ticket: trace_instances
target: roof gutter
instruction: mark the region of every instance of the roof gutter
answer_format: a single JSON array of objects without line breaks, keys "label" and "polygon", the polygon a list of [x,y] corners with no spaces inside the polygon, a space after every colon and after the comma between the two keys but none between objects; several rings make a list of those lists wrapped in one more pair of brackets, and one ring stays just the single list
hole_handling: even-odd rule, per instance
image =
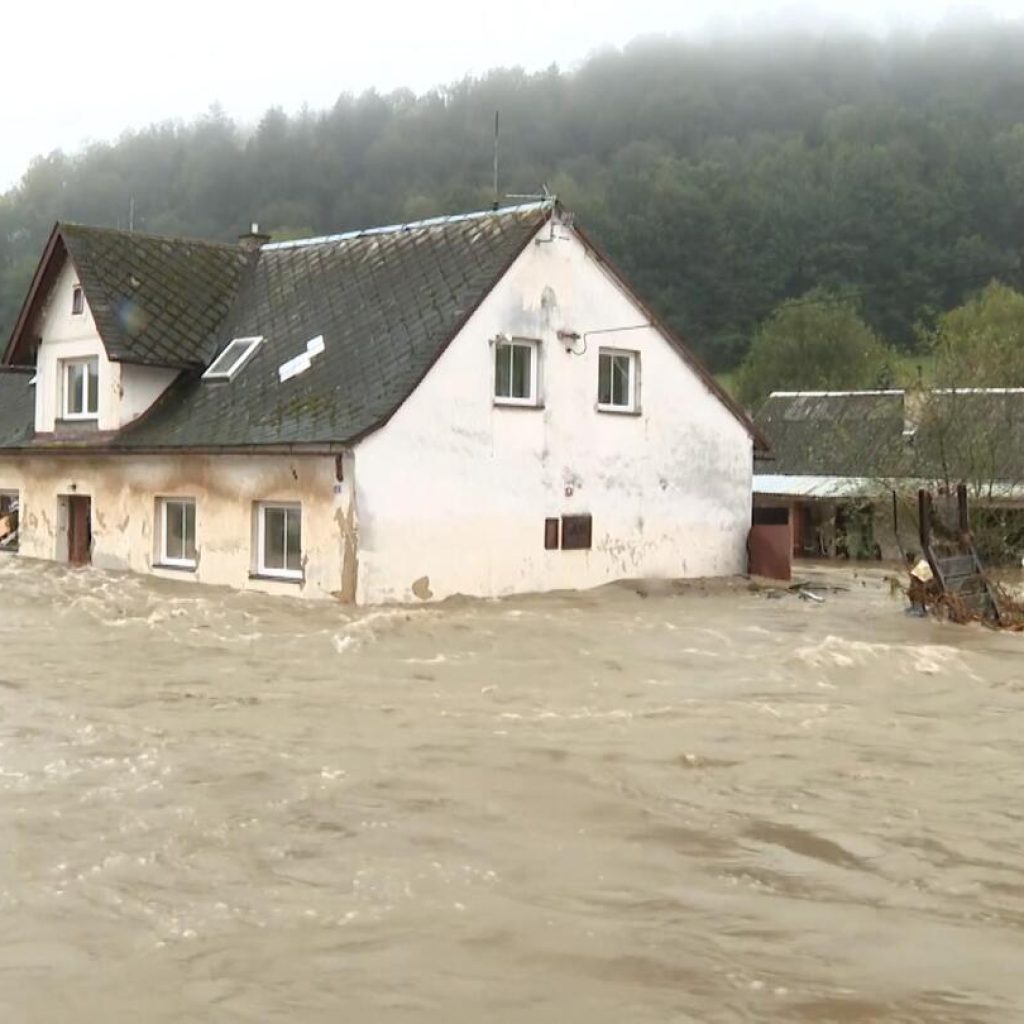
[{"label": "roof gutter", "polygon": [[79,457],[157,455],[252,455],[334,456],[348,453],[353,449],[353,444],[342,442],[322,442],[318,443],[298,443],[262,445],[210,446],[150,446],[142,447],[86,446],[33,444],[0,448],[0,455]]}]

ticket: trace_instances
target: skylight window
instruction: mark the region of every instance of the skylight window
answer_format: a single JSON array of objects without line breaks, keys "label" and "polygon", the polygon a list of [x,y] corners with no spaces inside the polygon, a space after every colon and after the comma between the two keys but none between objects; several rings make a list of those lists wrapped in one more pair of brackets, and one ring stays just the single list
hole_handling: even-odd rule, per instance
[{"label": "skylight window", "polygon": [[306,350],[280,366],[278,370],[280,382],[284,382],[303,373],[311,367],[313,358],[326,350],[323,335],[319,335],[307,342]]},{"label": "skylight window", "polygon": [[206,371],[203,375],[204,379],[213,380],[231,380],[248,360],[257,347],[263,340],[262,336],[254,336],[233,339]]}]

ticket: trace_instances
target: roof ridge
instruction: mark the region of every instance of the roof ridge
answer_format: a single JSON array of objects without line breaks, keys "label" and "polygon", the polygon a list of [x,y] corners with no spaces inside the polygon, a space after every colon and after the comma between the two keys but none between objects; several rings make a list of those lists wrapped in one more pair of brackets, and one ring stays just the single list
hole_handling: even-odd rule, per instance
[{"label": "roof ridge", "polygon": [[828,397],[849,397],[870,396],[874,397],[883,396],[903,395],[906,389],[897,389],[834,390],[776,391],[770,393],[769,398]]},{"label": "roof ridge", "polygon": [[801,391],[772,391],[768,398],[830,398],[853,397],[875,397],[904,395],[908,393],[923,393],[935,395],[991,395],[1024,394],[1024,387],[1013,386],[1007,387],[986,387],[967,386],[963,387],[942,387],[852,390],[818,391],[813,390]]},{"label": "roof ridge", "polygon": [[241,251],[241,247],[235,242],[228,242],[181,235],[169,235],[86,224],[73,221],[60,221],[57,228],[62,232],[68,229],[75,231],[111,235],[123,238],[143,239],[157,241],[201,246],[232,251]]},{"label": "roof ridge", "polygon": [[530,203],[451,215],[443,215],[419,220],[351,230],[335,234],[278,242],[267,243],[261,247],[261,251],[277,251],[316,245],[329,244],[358,238],[389,234],[500,216],[555,209],[557,200],[552,197]]}]

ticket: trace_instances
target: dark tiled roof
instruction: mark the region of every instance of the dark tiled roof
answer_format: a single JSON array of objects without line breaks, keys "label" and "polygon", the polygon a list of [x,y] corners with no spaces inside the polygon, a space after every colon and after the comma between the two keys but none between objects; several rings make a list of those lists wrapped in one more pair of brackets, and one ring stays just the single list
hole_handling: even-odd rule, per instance
[{"label": "dark tiled roof", "polygon": [[[96,437],[89,446],[115,450],[236,447],[352,443],[385,423],[416,387],[458,331],[556,209],[552,201],[264,247],[257,254],[238,247],[59,224],[52,235],[7,350],[7,361],[31,358],[30,323],[55,276],[63,246],[74,261],[109,356],[114,360],[180,368],[182,375],[144,416],[112,436]],[[200,372],[235,338],[256,335],[264,339],[231,382],[202,381]],[[647,314],[760,445],[754,426],[649,310]],[[305,372],[282,382],[278,370],[320,336],[324,347]],[[48,438],[30,442],[33,447],[67,447],[68,440]],[[614,268],[581,232],[589,251]],[[29,435],[33,411],[25,409]]]},{"label": "dark tiled roof", "polygon": [[159,237],[62,223],[58,229],[75,267],[110,359],[177,368],[205,366],[213,356],[219,329],[227,316],[254,255],[239,246]]},{"label": "dark tiled roof", "polygon": [[[176,384],[144,419],[122,431],[114,443],[119,447],[228,446],[352,441],[381,425],[406,399],[468,317],[551,213],[549,205],[538,205],[307,242],[264,247],[253,273],[246,278],[233,310],[219,335],[222,347],[232,337],[261,335],[265,340],[232,381],[218,384],[192,375]],[[308,341],[322,334],[325,348],[305,373],[281,383],[277,368],[305,350]]]},{"label": "dark tiled roof", "polygon": [[9,447],[18,447],[30,440],[33,434],[35,395],[34,387],[28,383],[32,378],[34,371],[0,367],[0,448]]},{"label": "dark tiled roof", "polygon": [[[921,480],[1024,481],[1024,391],[1017,389],[966,389],[957,391],[889,392],[773,393],[758,413],[755,421],[770,441],[772,457],[755,462],[755,474],[868,478],[909,478]],[[903,436],[907,421],[916,425],[912,435]]]}]

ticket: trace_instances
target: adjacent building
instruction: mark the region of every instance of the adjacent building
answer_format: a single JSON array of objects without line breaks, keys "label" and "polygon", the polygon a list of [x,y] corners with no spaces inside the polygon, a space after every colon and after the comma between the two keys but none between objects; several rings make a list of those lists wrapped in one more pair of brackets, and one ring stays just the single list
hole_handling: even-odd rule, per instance
[{"label": "adjacent building", "polygon": [[1024,542],[1024,388],[937,388],[852,391],[782,391],[773,393],[758,411],[755,421],[771,447],[755,461],[754,489],[755,506],[788,508],[794,556],[900,559],[919,549],[916,494],[919,488],[931,489],[941,506],[943,499],[952,501],[957,483],[967,483],[973,504],[991,523],[997,519],[1005,541],[1000,557]]},{"label": "adjacent building", "polygon": [[6,548],[25,556],[345,602],[378,603],[590,587],[620,578],[717,576],[745,571],[756,429],[557,203],[546,202],[273,245],[256,230],[231,246],[58,223],[49,239],[0,366],[0,494],[9,523]]}]

